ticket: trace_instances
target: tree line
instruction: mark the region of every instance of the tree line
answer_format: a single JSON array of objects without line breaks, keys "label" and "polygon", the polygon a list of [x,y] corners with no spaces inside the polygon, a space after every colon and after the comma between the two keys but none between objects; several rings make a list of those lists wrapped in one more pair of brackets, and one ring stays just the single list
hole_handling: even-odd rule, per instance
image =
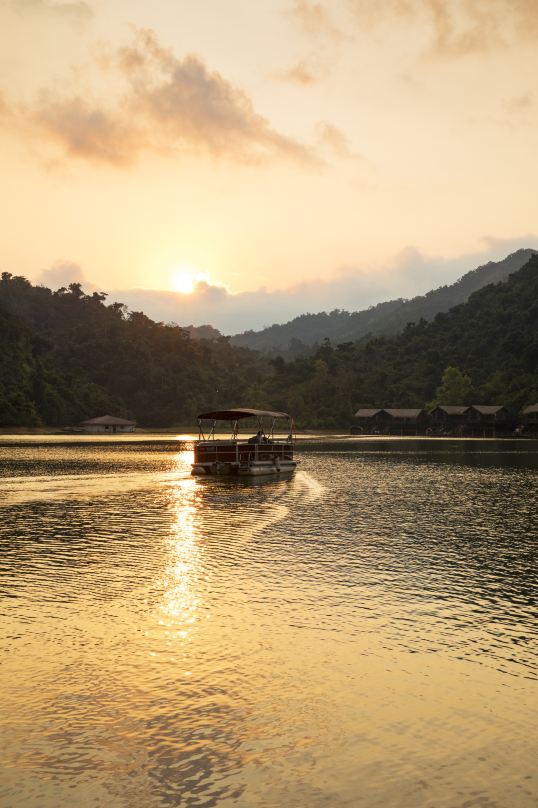
[{"label": "tree line", "polygon": [[104,293],[86,294],[78,282],[56,291],[33,285],[23,277],[2,273],[0,281],[0,426],[61,426],[106,413],[133,418],[144,427],[162,427],[193,424],[199,412],[220,407],[247,406],[288,411],[295,416],[300,427],[319,428],[347,427],[358,407],[422,407],[435,400],[447,367],[455,368],[461,375],[453,396],[466,399],[444,403],[499,403],[515,410],[538,400],[538,257],[534,257],[506,281],[484,287],[462,303],[426,322],[425,318],[407,326],[397,336],[365,336],[362,340],[333,343],[327,338],[311,355],[287,360],[279,356],[269,359],[256,351],[230,344],[229,338],[193,339],[187,329],[171,324],[159,323],[118,303],[107,304]]},{"label": "tree line", "polygon": [[486,264],[468,272],[454,283],[440,287],[410,299],[397,299],[383,302],[360,311],[352,312],[336,309],[328,313],[303,314],[284,324],[276,324],[257,332],[251,330],[231,337],[232,344],[265,352],[271,355],[280,355],[288,359],[311,354],[317,349],[325,337],[330,339],[333,344],[361,341],[373,336],[399,334],[409,322],[417,322],[422,319],[432,321],[438,312],[445,312],[457,305],[467,301],[471,294],[489,284],[503,281],[526,264],[535,252],[531,249],[519,249],[502,260]]}]

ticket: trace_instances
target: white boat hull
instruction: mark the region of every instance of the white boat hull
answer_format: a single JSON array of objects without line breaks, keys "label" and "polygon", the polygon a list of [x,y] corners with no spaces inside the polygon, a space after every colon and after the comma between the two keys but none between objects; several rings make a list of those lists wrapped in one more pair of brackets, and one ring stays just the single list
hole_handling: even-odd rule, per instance
[{"label": "white boat hull", "polygon": [[297,462],[293,460],[278,460],[276,461],[254,461],[242,464],[236,463],[222,463],[218,462],[208,463],[195,463],[192,467],[192,474],[199,476],[230,476],[234,475],[245,476],[275,476],[293,473],[297,467]]}]

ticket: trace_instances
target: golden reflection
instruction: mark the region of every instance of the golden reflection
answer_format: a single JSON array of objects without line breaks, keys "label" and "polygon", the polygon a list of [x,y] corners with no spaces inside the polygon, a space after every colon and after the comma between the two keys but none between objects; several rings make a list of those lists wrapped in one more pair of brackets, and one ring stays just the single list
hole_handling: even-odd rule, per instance
[{"label": "golden reflection", "polygon": [[[169,540],[170,549],[169,560],[163,579],[164,591],[161,609],[163,614],[161,625],[166,626],[166,632],[171,644],[173,639],[187,639],[192,627],[197,620],[202,598],[202,589],[204,576],[201,550],[199,544],[200,538],[197,523],[200,491],[195,478],[189,476],[176,481],[171,490],[171,503],[174,513],[174,519]],[[177,455],[177,471],[190,470],[193,452],[183,451]]]},{"label": "golden reflection", "polygon": [[175,473],[179,472],[180,473],[184,472],[190,475],[192,467],[194,460],[194,449],[185,449],[179,452],[178,452],[174,459],[175,463]]}]

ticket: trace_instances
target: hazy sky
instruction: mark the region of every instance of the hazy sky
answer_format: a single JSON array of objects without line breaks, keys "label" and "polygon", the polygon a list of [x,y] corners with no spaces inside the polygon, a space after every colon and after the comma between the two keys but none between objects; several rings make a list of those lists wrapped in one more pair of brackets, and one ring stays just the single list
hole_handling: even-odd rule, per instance
[{"label": "hazy sky", "polygon": [[1,269],[54,285],[68,275],[143,301],[136,289],[183,290],[167,299],[162,318],[212,323],[229,330],[286,319],[299,311],[336,307],[361,308],[378,300],[423,291],[518,246],[536,246],[538,169],[538,0],[214,0],[0,0]]}]

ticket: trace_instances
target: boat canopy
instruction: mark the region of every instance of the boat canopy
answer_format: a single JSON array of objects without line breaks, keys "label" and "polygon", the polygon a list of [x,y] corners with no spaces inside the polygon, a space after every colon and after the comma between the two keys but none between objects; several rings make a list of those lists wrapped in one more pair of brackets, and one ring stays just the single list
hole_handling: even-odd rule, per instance
[{"label": "boat canopy", "polygon": [[198,420],[221,420],[236,421],[245,418],[253,417],[260,418],[266,417],[273,418],[284,418],[289,419],[292,417],[288,414],[283,412],[267,411],[255,409],[241,408],[229,409],[212,411],[198,415]]}]

